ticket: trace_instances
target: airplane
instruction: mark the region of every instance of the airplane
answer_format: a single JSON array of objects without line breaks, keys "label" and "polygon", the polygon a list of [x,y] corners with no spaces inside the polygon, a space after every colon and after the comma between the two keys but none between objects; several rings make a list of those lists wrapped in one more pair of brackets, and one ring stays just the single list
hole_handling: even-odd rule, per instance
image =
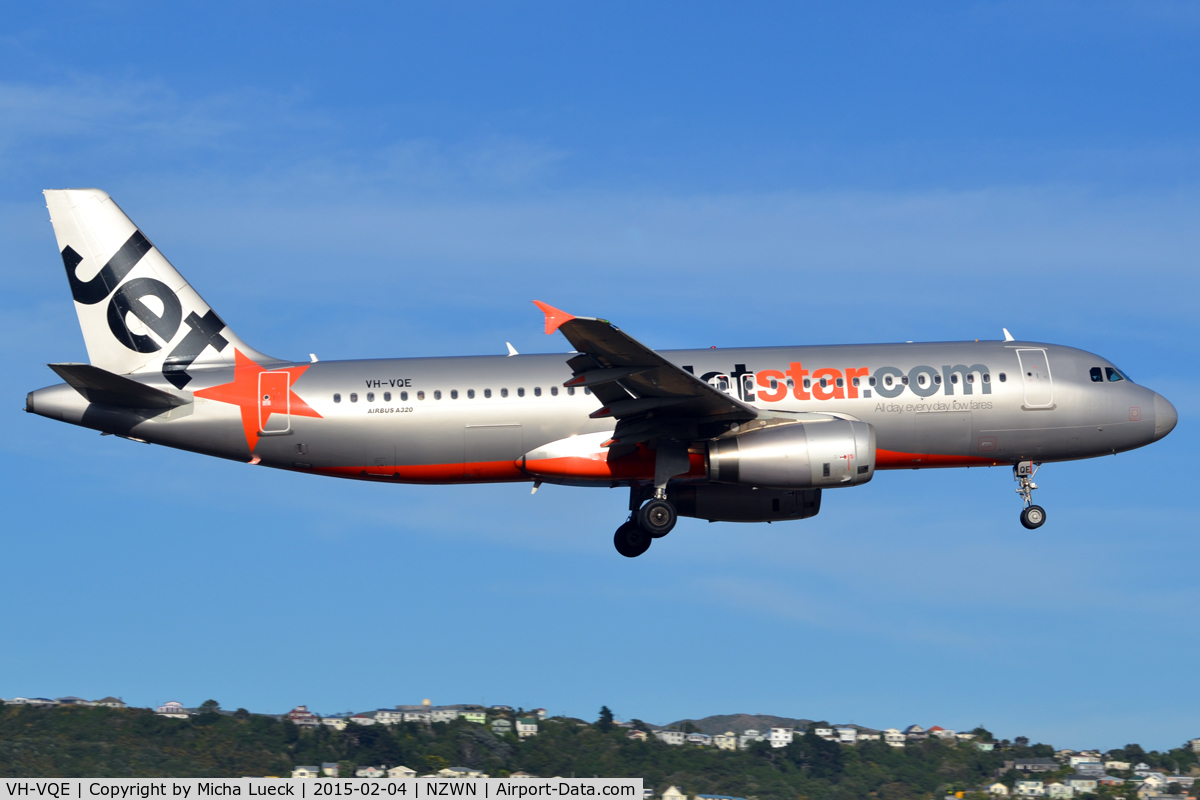
[{"label": "airplane", "polygon": [[1047,513],[1033,502],[1034,476],[1041,464],[1104,456],[1139,448],[1167,436],[1178,422],[1173,405],[1101,356],[1070,347],[1015,339],[1008,331],[996,341],[774,347],[654,351],[605,319],[574,316],[537,300],[548,334],[561,333],[573,349],[569,354],[505,355],[307,362],[270,358],[240,340],[108,195],[97,189],[45,190],[44,194],[91,363],[48,364],[64,382],[28,393],[25,411],[111,435],[299,473],[386,483],[442,484],[507,482],[629,488],[629,515],[613,535],[618,554],[636,558],[673,529],[679,516],[726,522],[773,522],[811,518],[820,511],[823,490],[866,485],[879,470],[1004,466],[1013,469],[1024,528],[1037,529]]}]

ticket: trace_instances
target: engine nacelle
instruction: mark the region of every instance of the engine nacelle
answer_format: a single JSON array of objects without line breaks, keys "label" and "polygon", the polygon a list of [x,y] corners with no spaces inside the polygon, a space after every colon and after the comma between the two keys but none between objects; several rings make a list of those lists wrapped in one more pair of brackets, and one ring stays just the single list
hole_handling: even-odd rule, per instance
[{"label": "engine nacelle", "polygon": [[704,519],[714,522],[758,522],[796,520],[815,516],[820,511],[821,489],[788,490],[758,489],[753,487],[722,484],[706,484],[692,485],[684,484],[668,488],[668,498],[674,504],[679,515]]},{"label": "engine nacelle", "polygon": [[874,428],[866,422],[838,419],[829,419],[771,426],[712,441],[708,448],[708,478],[712,482],[784,489],[832,488],[866,483],[872,478],[875,468],[876,449]]}]

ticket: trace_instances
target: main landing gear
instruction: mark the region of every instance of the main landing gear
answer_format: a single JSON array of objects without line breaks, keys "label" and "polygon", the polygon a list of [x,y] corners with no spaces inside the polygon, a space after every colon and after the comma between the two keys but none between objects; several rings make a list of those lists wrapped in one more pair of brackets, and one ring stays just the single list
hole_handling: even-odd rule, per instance
[{"label": "main landing gear", "polygon": [[1016,491],[1022,498],[1025,506],[1020,515],[1021,524],[1027,529],[1033,530],[1042,526],[1046,519],[1045,509],[1032,503],[1032,492],[1039,487],[1031,480],[1041,466],[1030,461],[1022,461],[1014,466],[1014,478],[1018,484]]},{"label": "main landing gear", "polygon": [[654,539],[665,537],[675,526],[678,516],[673,504],[666,498],[664,489],[656,489],[650,500],[639,506],[644,492],[638,487],[632,487],[630,502],[631,512],[630,519],[618,528],[614,536],[614,545],[619,554],[628,558],[633,558],[641,555],[647,551]]}]

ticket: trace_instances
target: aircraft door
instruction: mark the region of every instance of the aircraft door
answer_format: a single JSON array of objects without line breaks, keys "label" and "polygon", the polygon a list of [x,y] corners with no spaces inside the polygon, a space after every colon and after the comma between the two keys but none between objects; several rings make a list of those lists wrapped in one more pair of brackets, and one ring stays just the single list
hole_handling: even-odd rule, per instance
[{"label": "aircraft door", "polygon": [[290,430],[290,373],[282,371],[263,371],[258,376],[259,430],[264,433],[283,433]]},{"label": "aircraft door", "polygon": [[369,460],[364,469],[364,474],[379,476],[391,476],[395,475],[396,454],[395,445],[374,441],[369,448]]},{"label": "aircraft door", "polygon": [[1016,349],[1021,370],[1024,393],[1024,409],[1049,409],[1054,407],[1052,378],[1045,349]]}]

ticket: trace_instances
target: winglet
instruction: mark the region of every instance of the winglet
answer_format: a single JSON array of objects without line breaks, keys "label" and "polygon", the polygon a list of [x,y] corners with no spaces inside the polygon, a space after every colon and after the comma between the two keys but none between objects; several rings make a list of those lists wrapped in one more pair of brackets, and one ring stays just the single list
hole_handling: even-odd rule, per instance
[{"label": "winglet", "polygon": [[562,325],[575,319],[574,316],[553,307],[545,303],[534,300],[534,304],[545,313],[546,317],[545,326],[545,332],[548,336],[553,333]]},{"label": "winglet", "polygon": [[1014,337],[1010,333],[1007,328],[1002,328],[1003,333],[1005,338],[1004,341],[1008,342],[1009,341],[1015,341]]},{"label": "winglet", "polygon": [[508,352],[507,354],[509,357],[519,355],[518,351],[514,347],[510,342],[505,342]]}]

